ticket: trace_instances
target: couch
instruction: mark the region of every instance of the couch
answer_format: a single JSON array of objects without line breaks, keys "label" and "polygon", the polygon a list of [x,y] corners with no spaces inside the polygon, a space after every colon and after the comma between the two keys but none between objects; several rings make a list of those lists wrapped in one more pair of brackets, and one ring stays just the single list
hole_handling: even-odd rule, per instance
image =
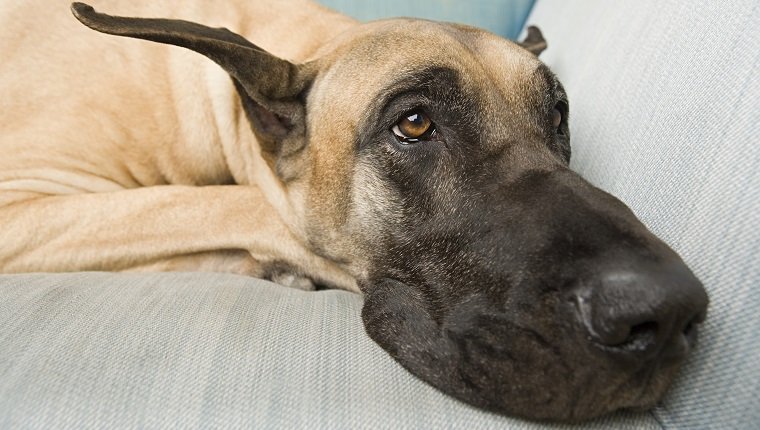
[{"label": "couch", "polygon": [[[365,335],[360,318],[362,296],[342,291],[302,292],[252,278],[206,273],[121,274],[106,273],[0,275],[0,428],[358,428],[408,428],[527,429],[566,428],[485,413],[445,396],[406,372]],[[712,299],[708,317],[701,328],[700,342],[661,405],[647,412],[624,411],[584,424],[583,428],[760,429],[760,159],[760,6],[756,0],[713,1],[631,0],[621,2],[538,0],[526,22],[540,26],[550,45],[541,58],[560,76],[570,96],[573,151],[572,167],[596,185],[623,199],[652,230],[678,251],[704,283]]]}]

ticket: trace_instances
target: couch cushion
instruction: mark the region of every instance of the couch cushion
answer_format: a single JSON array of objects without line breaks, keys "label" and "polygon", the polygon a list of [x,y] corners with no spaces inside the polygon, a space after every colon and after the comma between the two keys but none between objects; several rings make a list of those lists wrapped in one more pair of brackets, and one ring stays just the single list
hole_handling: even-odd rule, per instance
[{"label": "couch cushion", "polygon": [[654,414],[666,427],[691,428],[757,428],[760,422],[760,311],[760,227],[760,145],[757,140],[760,111],[760,6],[756,0],[721,1],[699,0],[686,2],[652,0],[631,2],[540,0],[528,21],[542,28],[550,47],[541,57],[560,76],[569,94],[571,107],[570,121],[574,152],[572,166],[590,181],[626,201],[651,229],[673,246],[705,283],[712,300],[699,347],[663,404]]},{"label": "couch cushion", "polygon": [[361,20],[371,20],[399,16],[416,17],[462,23],[485,28],[504,37],[514,38],[519,34],[535,0],[476,0],[462,1],[440,0],[387,0],[374,2],[350,0],[318,0],[319,3]]},{"label": "couch cushion", "polygon": [[[0,275],[0,428],[218,427],[223,428],[494,428],[539,429],[541,425],[481,412],[448,397],[411,376],[365,335],[360,318],[361,296],[341,291],[304,292],[249,278],[215,274],[91,274]],[[656,428],[655,423],[647,414],[620,414],[597,421],[591,428],[617,426]]]}]

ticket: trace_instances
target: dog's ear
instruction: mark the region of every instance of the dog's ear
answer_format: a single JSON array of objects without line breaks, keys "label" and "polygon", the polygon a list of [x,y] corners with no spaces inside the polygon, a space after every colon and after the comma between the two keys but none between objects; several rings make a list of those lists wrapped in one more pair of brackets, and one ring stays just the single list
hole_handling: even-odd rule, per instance
[{"label": "dog's ear", "polygon": [[261,142],[263,149],[275,155],[294,152],[293,144],[303,145],[303,134],[305,126],[305,112],[303,96],[316,74],[316,68],[313,64],[296,65],[275,56],[256,46],[243,37],[224,28],[212,28],[188,21],[169,19],[154,19],[119,17],[98,13],[91,6],[81,3],[73,3],[71,9],[77,19],[90,28],[104,33],[142,39],[179,46],[201,53],[221,66],[233,79],[254,132]]},{"label": "dog's ear", "polygon": [[543,36],[541,32],[537,27],[533,26],[529,26],[527,29],[527,35],[525,39],[518,44],[538,57],[547,47],[547,43]]}]

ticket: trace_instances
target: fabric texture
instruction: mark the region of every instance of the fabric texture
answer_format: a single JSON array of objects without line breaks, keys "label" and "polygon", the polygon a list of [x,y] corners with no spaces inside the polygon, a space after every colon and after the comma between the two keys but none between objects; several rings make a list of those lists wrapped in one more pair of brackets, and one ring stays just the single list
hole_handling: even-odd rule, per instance
[{"label": "fabric texture", "polygon": [[653,231],[678,251],[707,287],[711,300],[707,321],[703,324],[698,348],[684,368],[673,390],[653,415],[667,428],[741,429],[760,428],[760,231],[760,148],[757,130],[760,118],[760,1],[736,0],[731,2],[640,0],[617,1],[591,0],[582,1],[540,0],[528,21],[542,29],[550,47],[541,57],[558,74],[569,94],[573,156],[572,167],[593,183],[624,200]]},{"label": "fabric texture", "polygon": [[[339,291],[304,292],[245,277],[214,274],[79,274],[0,275],[0,428],[204,428],[433,429],[455,428],[472,429],[543,429],[543,425],[481,412],[442,394],[407,373],[365,335],[360,319],[361,295]],[[618,414],[595,422],[588,428],[658,428],[647,414]]]},{"label": "fabric texture", "polygon": [[414,1],[402,0],[386,0],[379,2],[348,0],[316,0],[320,3],[346,14],[363,21],[401,16],[423,18],[451,22],[456,22],[481,27],[507,38],[513,39],[519,34],[535,0],[418,0]]}]

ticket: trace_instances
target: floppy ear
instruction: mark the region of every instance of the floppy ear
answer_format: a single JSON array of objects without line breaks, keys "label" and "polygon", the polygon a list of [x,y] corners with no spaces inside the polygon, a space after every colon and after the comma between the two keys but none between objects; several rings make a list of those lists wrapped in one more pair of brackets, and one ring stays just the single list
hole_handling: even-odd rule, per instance
[{"label": "floppy ear", "polygon": [[201,53],[221,66],[233,79],[254,132],[260,140],[263,149],[277,155],[283,152],[292,153],[299,148],[293,148],[294,144],[302,147],[305,125],[305,109],[302,97],[316,74],[316,67],[310,64],[296,65],[274,56],[251,43],[243,37],[224,28],[212,28],[191,22],[171,19],[154,19],[119,17],[98,13],[91,6],[81,3],[73,3],[71,9],[77,19],[90,28],[104,33],[142,39],[179,46]]},{"label": "floppy ear", "polygon": [[525,39],[518,44],[538,57],[547,47],[547,43],[542,34],[540,30],[535,26],[529,26],[527,29],[527,35]]}]

